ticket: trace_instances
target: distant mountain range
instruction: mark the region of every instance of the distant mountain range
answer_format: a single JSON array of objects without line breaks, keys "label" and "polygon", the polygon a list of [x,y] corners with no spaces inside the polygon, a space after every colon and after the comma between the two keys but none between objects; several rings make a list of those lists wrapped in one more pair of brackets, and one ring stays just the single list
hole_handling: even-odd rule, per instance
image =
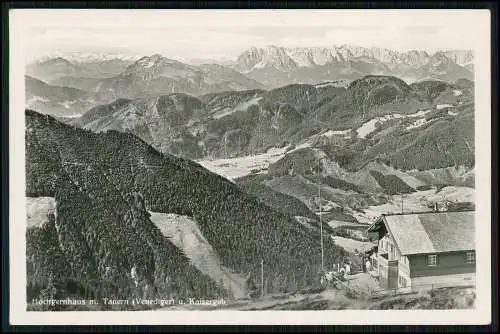
[{"label": "distant mountain range", "polygon": [[430,79],[452,81],[462,78],[473,79],[473,74],[470,69],[473,65],[473,51],[452,51],[438,52],[432,55],[424,51],[418,51],[398,52],[383,48],[366,48],[357,46],[343,45],[344,46],[301,48],[288,48],[276,46],[269,46],[262,48],[253,47],[242,53],[237,59],[236,69],[250,77],[267,85],[275,87],[293,83],[316,83],[321,80],[336,79],[355,79],[370,74],[393,75],[403,78],[408,81],[416,81]]},{"label": "distant mountain range", "polygon": [[[398,65],[404,65],[410,67],[417,68],[425,64],[432,56],[428,52],[414,50],[406,52],[399,52],[383,48],[366,48],[358,46],[347,45],[330,47],[292,48],[279,47],[271,45],[264,48],[257,48],[253,47],[242,53],[238,58],[238,68],[244,72],[267,67],[273,67],[276,69],[288,70],[300,67],[308,67],[322,65],[337,62],[344,62],[355,59],[375,60],[386,64],[390,67],[394,67]],[[451,51],[437,52],[437,54],[442,53],[451,60],[462,66],[473,64],[473,51],[461,50],[456,51]]]},{"label": "distant mountain range", "polygon": [[218,64],[207,64],[198,66],[188,65],[178,61],[155,54],[149,57],[144,57],[127,67],[120,75],[100,81],[95,87],[95,91],[108,93],[115,98],[133,98],[170,93],[181,92],[193,95],[199,95],[207,93],[231,90],[242,90],[260,88],[264,88],[264,86],[252,79],[246,77],[233,69]]},{"label": "distant mountain range", "polygon": [[[402,53],[382,48],[367,48],[344,45],[344,46],[325,48],[288,48],[273,46],[262,48],[251,48],[244,52],[234,61],[227,59],[197,59],[181,61],[156,54],[142,57],[136,56],[87,53],[55,54],[27,65],[25,74],[50,86],[56,86],[72,88],[87,92],[87,95],[98,94],[99,98],[86,98],[87,101],[103,102],[108,103],[120,98],[131,99],[175,93],[183,93],[195,96],[226,91],[239,91],[255,89],[270,89],[293,84],[319,84],[327,82],[353,81],[368,75],[385,75],[399,77],[409,83],[416,81],[433,80],[453,82],[459,79],[473,80],[473,53],[469,51],[452,51],[438,52],[432,55],[424,51],[411,51]],[[77,100],[53,101],[45,96],[29,91],[31,85],[27,85],[27,100],[38,96],[40,101],[48,99],[40,109],[32,101],[26,105],[55,115],[74,114],[81,114],[83,107],[68,112],[58,107],[50,108],[61,102],[66,104],[81,104]]]},{"label": "distant mountain range", "polygon": [[[154,96],[178,92],[186,93],[192,95],[199,95],[207,93],[234,90],[245,90],[265,87],[261,84],[228,67],[216,64],[205,64],[197,66],[185,64],[179,61],[155,54],[149,57],[142,57],[135,61],[129,59],[107,58],[101,59],[91,58],[83,62],[72,62],[60,57],[46,60],[30,64],[26,70],[28,75],[43,81],[47,84],[55,86],[64,86],[98,94],[105,100],[109,102],[119,98],[135,98],[149,96]],[[34,95],[31,91],[27,95]]]},{"label": "distant mountain range", "polygon": [[58,56],[59,57],[49,58],[31,63],[26,66],[26,74],[46,82],[50,83],[54,80],[64,77],[90,78],[99,79],[115,76],[125,70],[125,68],[134,62],[132,59],[125,59],[112,57],[108,58],[88,58],[78,61],[74,59],[71,61],[66,58]]},{"label": "distant mountain range", "polygon": [[101,98],[100,94],[71,87],[63,86],[50,85],[42,81],[29,76],[25,76],[25,92],[26,106],[55,116],[70,117],[80,116],[91,108],[100,103],[105,103],[108,101]]},{"label": "distant mountain range", "polygon": [[118,53],[98,52],[54,52],[39,58],[31,63],[44,62],[56,58],[63,58],[75,64],[96,63],[104,62],[109,61],[122,61],[132,63],[141,58],[142,56],[138,55],[134,55]]}]

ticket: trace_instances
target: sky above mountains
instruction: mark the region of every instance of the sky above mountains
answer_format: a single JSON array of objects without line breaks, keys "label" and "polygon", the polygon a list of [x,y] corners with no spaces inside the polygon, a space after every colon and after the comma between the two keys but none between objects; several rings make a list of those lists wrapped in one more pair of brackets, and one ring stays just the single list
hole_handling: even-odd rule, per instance
[{"label": "sky above mountains", "polygon": [[263,47],[267,45],[277,45],[287,47],[307,47],[351,44],[366,47],[385,47],[396,51],[423,50],[433,53],[440,50],[473,49],[482,32],[477,30],[476,26],[465,24],[475,19],[475,14],[482,11],[437,10],[427,11],[326,11],[293,11],[205,11],[193,10],[163,11],[89,10],[44,10],[18,13],[29,16],[22,20],[28,26],[24,26],[25,57],[28,62],[54,53],[77,52],[96,52],[132,55],[144,55],[158,53],[177,59],[233,59],[250,47]]}]

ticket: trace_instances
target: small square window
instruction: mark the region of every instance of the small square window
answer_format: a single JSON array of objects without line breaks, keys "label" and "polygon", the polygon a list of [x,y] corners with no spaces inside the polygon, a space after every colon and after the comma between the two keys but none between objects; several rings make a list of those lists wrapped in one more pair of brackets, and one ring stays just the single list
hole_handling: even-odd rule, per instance
[{"label": "small square window", "polygon": [[466,255],[466,263],[471,264],[475,263],[475,252],[467,252]]},{"label": "small square window", "polygon": [[437,255],[433,254],[435,255],[428,255],[427,260],[428,267],[429,266],[436,266],[437,264]]}]

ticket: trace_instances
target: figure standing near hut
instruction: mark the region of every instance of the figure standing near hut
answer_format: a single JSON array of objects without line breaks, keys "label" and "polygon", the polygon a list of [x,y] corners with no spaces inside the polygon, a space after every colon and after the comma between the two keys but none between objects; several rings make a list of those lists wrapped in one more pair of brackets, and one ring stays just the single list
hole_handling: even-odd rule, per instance
[{"label": "figure standing near hut", "polygon": [[349,263],[346,263],[345,266],[345,273],[346,275],[350,275],[351,273],[351,267]]}]

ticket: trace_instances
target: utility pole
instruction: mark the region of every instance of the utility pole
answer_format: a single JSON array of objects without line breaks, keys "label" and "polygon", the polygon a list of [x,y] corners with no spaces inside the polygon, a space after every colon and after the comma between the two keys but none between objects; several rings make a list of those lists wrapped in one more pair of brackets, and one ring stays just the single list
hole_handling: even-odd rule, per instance
[{"label": "utility pole", "polygon": [[318,156],[318,190],[319,204],[320,216],[319,214],[320,222],[320,234],[321,254],[321,269],[323,272],[324,268],[324,257],[323,236],[323,225],[322,216],[321,195],[321,191],[320,170],[320,159]]},{"label": "utility pole", "polygon": [[263,259],[261,259],[261,296],[264,296],[264,269],[263,265],[264,263]]},{"label": "utility pole", "polygon": [[227,158],[227,133],[224,137],[224,148],[225,154],[224,158]]},{"label": "utility pole", "polygon": [[404,195],[405,194],[401,193],[401,211],[402,215],[404,213],[404,209],[403,204],[404,204],[403,199]]}]

